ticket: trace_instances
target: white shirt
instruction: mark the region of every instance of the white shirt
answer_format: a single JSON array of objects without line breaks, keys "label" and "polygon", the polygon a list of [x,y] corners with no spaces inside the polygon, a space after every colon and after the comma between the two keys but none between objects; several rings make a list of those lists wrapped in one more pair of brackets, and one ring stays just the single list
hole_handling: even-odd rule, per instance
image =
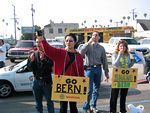
[{"label": "white shirt", "polygon": [[0,52],[0,61],[1,61],[5,62],[6,52],[6,47],[4,43],[1,47],[0,45],[0,50],[5,52],[3,53]]}]

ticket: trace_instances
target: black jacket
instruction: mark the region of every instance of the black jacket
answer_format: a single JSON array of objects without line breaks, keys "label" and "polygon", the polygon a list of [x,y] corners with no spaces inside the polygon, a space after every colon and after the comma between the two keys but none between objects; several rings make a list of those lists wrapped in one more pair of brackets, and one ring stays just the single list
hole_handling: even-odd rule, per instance
[{"label": "black jacket", "polygon": [[53,61],[44,54],[44,59],[42,62],[40,59],[40,55],[38,51],[37,50],[34,54],[35,58],[34,56],[34,60],[32,63],[30,57],[28,59],[27,65],[28,69],[32,70],[35,78],[39,79],[40,77],[42,81],[47,82],[51,82],[52,80],[51,74],[52,72],[52,68],[54,64]]}]

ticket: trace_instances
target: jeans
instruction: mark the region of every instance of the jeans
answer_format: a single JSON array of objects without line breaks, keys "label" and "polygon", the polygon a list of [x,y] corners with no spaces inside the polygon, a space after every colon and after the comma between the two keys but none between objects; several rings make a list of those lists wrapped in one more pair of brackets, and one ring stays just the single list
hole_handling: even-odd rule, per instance
[{"label": "jeans", "polygon": [[123,89],[116,88],[112,88],[111,91],[110,106],[110,112],[116,113],[117,105],[117,100],[119,92],[120,90],[120,112],[122,113],[126,113],[126,111],[127,113],[125,104],[126,100],[126,97],[128,92],[128,88],[121,88]]},{"label": "jeans", "polygon": [[91,105],[90,106],[92,107],[96,107],[96,105],[97,99],[99,95],[99,91],[101,80],[101,75],[102,69],[101,71],[101,66],[97,66],[99,67],[87,67],[85,71],[85,76],[88,77],[89,77],[89,85],[88,94],[88,98],[87,102],[84,103],[83,109],[87,109],[85,110],[89,109],[89,106],[91,97],[92,97]]},{"label": "jeans", "polygon": [[[60,113],[67,113],[68,101],[60,101]],[[70,113],[78,113],[77,107],[76,106],[77,102],[69,102],[70,106]]]},{"label": "jeans", "polygon": [[39,80],[37,80],[35,79],[33,83],[32,89],[33,93],[36,103],[36,112],[39,113],[43,113],[43,103],[42,105],[43,94],[45,96],[47,103],[47,105],[48,113],[54,113],[54,105],[52,100],[51,99],[52,86],[52,82],[48,84],[43,84],[43,82]]},{"label": "jeans", "polygon": [[1,61],[0,62],[0,68],[6,67],[5,66],[5,62]]}]

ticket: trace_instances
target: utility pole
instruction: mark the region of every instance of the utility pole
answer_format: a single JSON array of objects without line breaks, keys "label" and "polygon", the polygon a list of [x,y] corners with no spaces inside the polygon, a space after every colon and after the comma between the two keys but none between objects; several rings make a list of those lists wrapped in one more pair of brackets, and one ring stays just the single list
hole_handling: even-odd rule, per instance
[{"label": "utility pole", "polygon": [[15,37],[15,45],[17,43],[16,34],[16,19],[19,19],[17,18],[16,17],[15,11],[15,7],[16,6],[12,5],[14,8],[14,18],[11,19],[14,19],[14,25]]},{"label": "utility pole", "polygon": [[116,23],[117,28],[118,27],[118,23],[121,23],[119,22],[113,22]]},{"label": "utility pole", "polygon": [[134,21],[134,17],[137,12],[133,11],[137,8],[133,9],[132,8],[132,12],[129,12],[133,14],[133,19]]},{"label": "utility pole", "polygon": [[[35,9],[33,9],[33,4],[31,5],[32,17],[32,22],[33,30],[34,28],[34,17]],[[34,39],[34,34],[35,30],[34,30],[33,35],[33,41]]]}]

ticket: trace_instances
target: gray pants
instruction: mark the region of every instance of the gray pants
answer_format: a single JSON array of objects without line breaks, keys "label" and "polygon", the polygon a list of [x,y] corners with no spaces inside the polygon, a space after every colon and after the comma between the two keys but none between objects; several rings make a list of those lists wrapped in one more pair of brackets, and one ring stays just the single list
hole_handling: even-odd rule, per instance
[{"label": "gray pants", "polygon": [[5,63],[2,61],[0,61],[0,68],[1,68],[5,67]]}]

